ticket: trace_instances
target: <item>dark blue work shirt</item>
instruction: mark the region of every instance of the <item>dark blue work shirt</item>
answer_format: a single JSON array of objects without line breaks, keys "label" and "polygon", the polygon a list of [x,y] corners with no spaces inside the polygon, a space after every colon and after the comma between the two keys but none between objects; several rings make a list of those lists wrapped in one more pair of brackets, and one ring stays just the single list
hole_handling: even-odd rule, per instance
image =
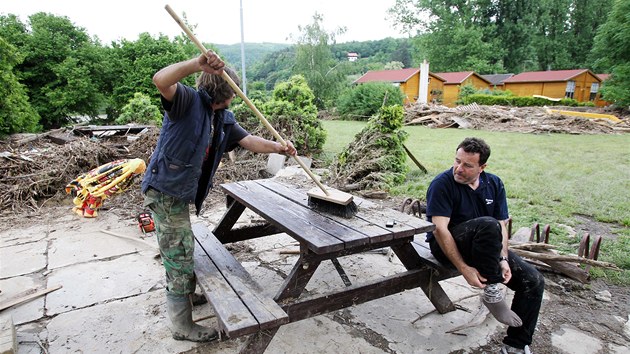
[{"label": "dark blue work shirt", "polygon": [[204,98],[196,89],[179,83],[172,103],[162,98],[162,103],[165,110],[163,124],[156,147],[149,162],[142,184],[143,194],[150,187],[168,195],[190,202],[194,202],[198,212],[212,185],[212,179],[224,152],[234,149],[240,140],[247,136],[248,132],[237,124],[233,114],[227,110],[212,111],[210,97]]},{"label": "dark blue work shirt", "polygon": [[[427,204],[426,216],[428,221],[431,221],[433,216],[442,216],[450,218],[449,229],[465,221],[484,216],[491,216],[498,220],[507,220],[509,216],[505,189],[502,181],[498,176],[484,172],[480,173],[478,189],[474,190],[469,186],[455,182],[452,168],[435,177],[428,188],[426,196]],[[433,233],[429,232],[427,236],[427,242],[434,238]]]}]

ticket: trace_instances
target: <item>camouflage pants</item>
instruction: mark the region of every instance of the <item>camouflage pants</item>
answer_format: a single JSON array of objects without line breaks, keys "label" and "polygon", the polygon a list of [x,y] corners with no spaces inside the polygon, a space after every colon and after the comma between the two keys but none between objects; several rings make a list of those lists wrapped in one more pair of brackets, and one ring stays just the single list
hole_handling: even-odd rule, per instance
[{"label": "camouflage pants", "polygon": [[194,237],[191,227],[188,202],[164,194],[150,187],[144,197],[144,205],[151,209],[156,228],[156,233],[159,245],[162,262],[166,271],[167,290],[171,293],[178,295],[185,295],[193,293],[196,287],[193,258],[194,246]]}]

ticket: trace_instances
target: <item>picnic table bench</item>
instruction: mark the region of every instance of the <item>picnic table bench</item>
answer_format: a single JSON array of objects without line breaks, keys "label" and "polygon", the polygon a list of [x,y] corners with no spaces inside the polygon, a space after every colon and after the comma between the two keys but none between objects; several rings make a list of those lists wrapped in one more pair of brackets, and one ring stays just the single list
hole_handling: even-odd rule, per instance
[{"label": "picnic table bench", "polygon": [[[192,225],[198,247],[195,251],[195,273],[199,284],[216,314],[221,335],[231,338],[252,334],[242,353],[263,353],[281,325],[297,321],[419,287],[440,313],[454,311],[455,307],[438,282],[459,274],[456,270],[441,265],[431,254],[423,240],[418,235],[434,230],[434,225],[422,219],[387,208],[383,208],[363,199],[354,198],[360,208],[357,215],[348,219],[334,216],[309,208],[307,193],[272,180],[255,180],[220,185],[228,199],[228,209],[212,232],[202,224]],[[263,237],[284,232],[300,243],[300,253],[291,271],[273,297],[265,296],[262,288],[224,246],[224,244]],[[357,284],[348,284],[344,287],[303,299],[302,292],[321,263],[329,260],[334,262],[337,258],[390,246],[405,267],[406,271]],[[232,228],[247,207],[265,219],[265,223],[236,229]]]}]

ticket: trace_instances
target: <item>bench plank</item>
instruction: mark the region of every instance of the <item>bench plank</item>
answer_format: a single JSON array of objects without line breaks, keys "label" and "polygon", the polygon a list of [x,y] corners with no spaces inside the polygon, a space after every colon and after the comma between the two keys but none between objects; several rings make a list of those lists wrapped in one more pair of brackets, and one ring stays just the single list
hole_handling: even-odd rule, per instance
[{"label": "bench plank", "polygon": [[236,336],[257,331],[259,326],[257,321],[252,315],[214,264],[200,247],[195,247],[194,256],[194,269],[197,281],[206,297],[212,306],[216,315],[220,332],[228,337]]},{"label": "bench plank", "polygon": [[444,265],[435,258],[432,254],[429,247],[428,243],[416,237],[412,244],[412,245],[420,257],[423,264],[424,264],[436,270],[439,280],[447,279],[453,277],[461,275],[458,270],[453,267]]},{"label": "bench plank", "polygon": [[250,275],[234,257],[209,230],[204,224],[193,224],[193,231],[197,241],[212,260],[213,263],[226,280],[254,318],[258,324],[258,328],[253,330],[247,326],[237,333],[233,332],[233,335],[242,335],[246,332],[252,333],[262,330],[277,327],[288,322],[288,316],[274,300],[264,295],[260,286],[252,280]]}]

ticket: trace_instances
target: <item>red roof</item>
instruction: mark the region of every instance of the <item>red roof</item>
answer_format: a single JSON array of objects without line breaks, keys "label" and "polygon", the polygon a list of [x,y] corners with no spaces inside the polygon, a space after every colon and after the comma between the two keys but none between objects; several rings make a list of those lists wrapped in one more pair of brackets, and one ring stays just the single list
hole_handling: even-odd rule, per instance
[{"label": "red roof", "polygon": [[378,81],[383,82],[391,82],[402,83],[408,81],[412,77],[417,74],[420,70],[419,68],[406,68],[408,69],[391,70],[369,71],[359,78],[353,83],[361,83]]},{"label": "red roof", "polygon": [[[369,82],[385,82],[402,83],[406,82],[415,75],[419,74],[420,70],[419,68],[407,68],[405,69],[391,70],[369,71],[358,79],[353,82],[357,84]],[[429,72],[429,75],[435,77],[442,81],[446,80],[436,74]]]},{"label": "red roof", "polygon": [[[504,83],[536,82],[547,82],[568,81],[577,76],[584,73],[590,71],[587,69],[577,69],[573,70],[562,70],[546,71],[524,72],[516,75],[504,81]],[[593,76],[597,76],[594,73]]]},{"label": "red roof", "polygon": [[[444,79],[445,79],[445,84],[460,84],[470,77],[471,75],[475,75],[473,71],[467,71],[465,72],[453,72],[437,73],[435,74],[439,76]],[[479,77],[483,80],[487,80],[481,77]]]}]

